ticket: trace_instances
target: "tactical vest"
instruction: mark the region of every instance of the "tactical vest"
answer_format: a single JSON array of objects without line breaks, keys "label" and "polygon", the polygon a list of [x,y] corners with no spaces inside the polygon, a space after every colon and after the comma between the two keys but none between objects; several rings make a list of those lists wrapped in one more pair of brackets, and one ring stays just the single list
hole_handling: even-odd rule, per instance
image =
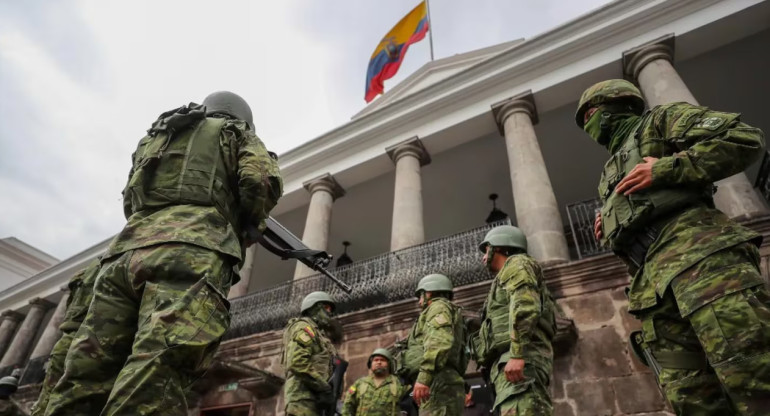
[{"label": "tactical vest", "polygon": [[[494,278],[489,293],[482,310],[482,321],[478,336],[474,341],[474,354],[478,363],[488,367],[499,357],[510,349],[511,339],[510,334],[512,330],[510,322],[510,294],[502,286],[498,278]],[[541,313],[536,327],[545,334],[549,341],[554,338],[556,330],[555,316],[556,314],[554,302],[541,290]]]},{"label": "tactical vest", "polygon": [[[412,384],[417,376],[423,359],[424,351],[423,343],[424,339],[424,323],[418,318],[418,322],[413,326],[407,339],[406,348],[398,352],[396,360],[399,366],[397,373]],[[447,366],[455,369],[462,375],[464,374],[470,358],[470,354],[467,348],[468,333],[464,321],[462,314],[462,308],[452,304],[452,325],[454,338],[454,342],[447,361]],[[438,298],[434,301],[449,301],[442,298]]]},{"label": "tactical vest", "polygon": [[333,372],[333,358],[336,353],[336,349],[328,338],[322,334],[318,327],[312,319],[305,317],[292,318],[289,322],[286,330],[283,335],[283,350],[281,356],[281,363],[284,369],[289,369],[285,349],[291,339],[297,331],[293,331],[295,323],[300,321],[311,329],[315,334],[313,338],[313,345],[311,348],[311,353],[310,360],[312,368],[325,379],[330,379]]},{"label": "tactical vest", "polygon": [[124,209],[127,214],[147,210],[158,210],[168,206],[185,204],[215,207],[235,228],[239,229],[236,200],[233,191],[235,186],[230,174],[226,171],[220,148],[220,134],[227,120],[222,118],[207,118],[194,108],[182,107],[165,119],[176,117],[172,126],[159,120],[140,142],[134,156],[132,173],[124,191]]},{"label": "tactical vest", "polygon": [[[628,196],[614,192],[616,186],[636,165],[644,162],[643,157],[648,156],[661,157],[666,155],[659,149],[652,149],[656,146],[661,147],[663,139],[646,138],[656,133],[652,125],[653,118],[649,112],[643,116],[639,126],[630,134],[616,153],[605,163],[598,189],[603,205],[601,209],[602,225],[602,245],[616,251],[623,251],[634,238],[634,235],[664,216],[700,201],[713,204],[712,200],[713,188],[711,184],[703,188],[678,188],[648,189],[636,192]],[[641,149],[640,137],[643,133],[651,148]],[[682,132],[686,131],[687,127],[682,127]]]}]

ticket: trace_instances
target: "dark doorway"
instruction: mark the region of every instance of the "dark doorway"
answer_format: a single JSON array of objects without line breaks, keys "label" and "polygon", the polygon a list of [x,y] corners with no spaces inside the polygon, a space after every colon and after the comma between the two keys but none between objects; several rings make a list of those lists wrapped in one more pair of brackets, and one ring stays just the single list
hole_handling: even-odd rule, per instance
[{"label": "dark doorway", "polygon": [[237,405],[233,405],[209,408],[201,410],[200,416],[252,416],[251,409],[251,404],[241,404]]}]

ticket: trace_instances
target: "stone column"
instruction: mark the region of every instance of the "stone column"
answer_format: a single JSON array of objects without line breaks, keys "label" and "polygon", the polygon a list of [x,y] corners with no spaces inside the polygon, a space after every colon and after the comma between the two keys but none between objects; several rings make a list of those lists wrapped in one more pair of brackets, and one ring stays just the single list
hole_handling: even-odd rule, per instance
[{"label": "stone column", "polygon": [[403,142],[385,149],[388,155],[396,166],[396,171],[393,212],[392,219],[391,245],[390,250],[394,251],[423,243],[425,239],[423,216],[423,208],[421,186],[421,166],[430,163],[430,157],[419,138],[414,137]]},{"label": "stone column", "polygon": [[[303,186],[311,195],[302,241],[311,249],[324,250],[328,250],[328,242],[333,202],[338,198],[344,196],[345,192],[331,174],[327,173],[319,177],[304,183]],[[316,273],[297,261],[294,278],[295,280]]]},{"label": "stone column", "polygon": [[23,315],[10,310],[5,310],[0,316],[0,357],[4,354],[12,340],[19,323],[23,319]]},{"label": "stone column", "polygon": [[[670,35],[626,52],[623,55],[624,72],[627,77],[637,81],[649,107],[674,102],[682,101],[697,105],[699,104],[673,66],[674,36]],[[768,214],[770,210],[764,200],[754,189],[751,183],[744,173],[740,173],[717,182],[718,190],[714,197],[715,206],[733,219],[745,219]],[[735,111],[726,108],[725,111]]]},{"label": "stone column", "polygon": [[532,93],[528,92],[491,106],[501,132],[505,138],[509,163],[517,224],[527,236],[529,253],[541,263],[552,264],[569,261],[569,254],[560,212],[533,126],[537,121],[537,114]]},{"label": "stone column", "polygon": [[30,360],[41,357],[47,357],[51,352],[55,344],[61,336],[59,328],[64,319],[67,306],[67,303],[70,293],[66,285],[61,288],[64,293],[38,342],[30,356]]},{"label": "stone column", "polygon": [[228,295],[228,299],[231,299],[247,295],[248,293],[253,266],[255,259],[257,247],[256,243],[247,248],[243,265],[240,270],[240,281],[231,287]]},{"label": "stone column", "polygon": [[8,367],[21,366],[24,362],[29,352],[29,350],[45,315],[48,309],[55,305],[47,300],[39,298],[34,298],[28,302],[31,307],[10,346],[0,362],[0,369]]}]

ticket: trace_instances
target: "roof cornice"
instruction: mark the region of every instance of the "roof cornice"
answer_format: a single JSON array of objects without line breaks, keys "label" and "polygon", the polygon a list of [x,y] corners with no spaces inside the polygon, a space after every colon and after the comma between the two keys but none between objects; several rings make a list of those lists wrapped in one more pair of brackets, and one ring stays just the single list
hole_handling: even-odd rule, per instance
[{"label": "roof cornice", "polygon": [[0,292],[0,310],[17,310],[27,305],[29,299],[36,297],[43,298],[57,293],[63,284],[67,283],[72,276],[84,268],[94,259],[105,252],[113,236],[103,241],[27,279]]}]

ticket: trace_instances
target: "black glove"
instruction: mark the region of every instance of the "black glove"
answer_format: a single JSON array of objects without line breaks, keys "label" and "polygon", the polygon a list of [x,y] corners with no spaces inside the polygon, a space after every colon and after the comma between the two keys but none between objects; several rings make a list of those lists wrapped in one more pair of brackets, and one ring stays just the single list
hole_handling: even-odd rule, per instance
[{"label": "black glove", "polygon": [[329,390],[316,394],[317,406],[323,416],[333,416],[336,411],[336,400],[333,395],[331,388]]}]

